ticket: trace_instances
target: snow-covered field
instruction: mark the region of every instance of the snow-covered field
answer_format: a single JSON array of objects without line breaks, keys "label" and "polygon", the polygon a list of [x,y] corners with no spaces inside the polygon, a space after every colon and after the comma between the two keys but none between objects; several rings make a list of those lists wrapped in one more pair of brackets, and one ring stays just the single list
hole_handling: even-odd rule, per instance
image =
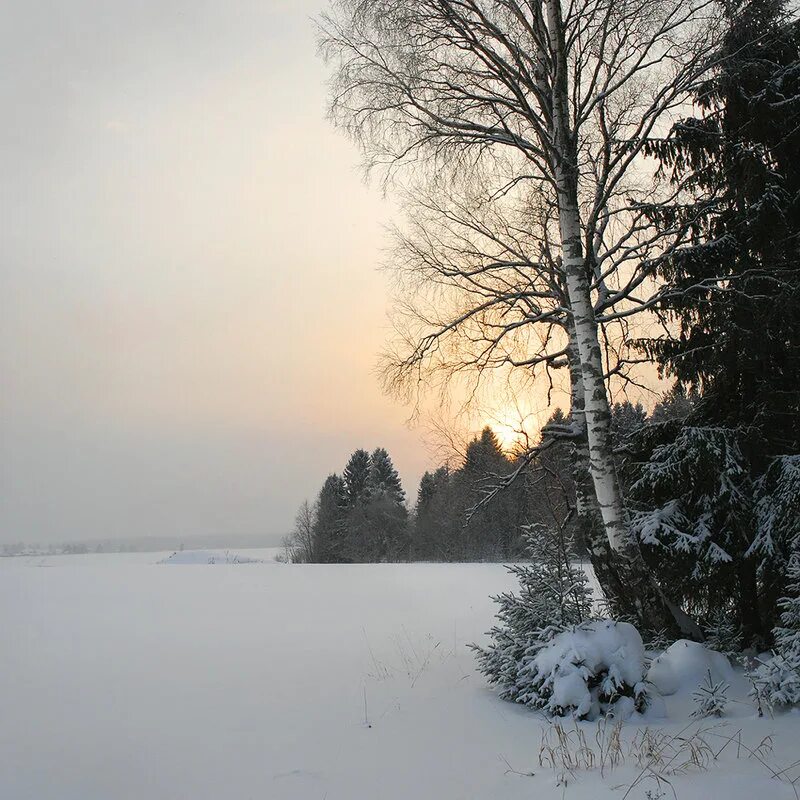
[{"label": "snow-covered field", "polygon": [[[546,722],[532,711],[498,700],[476,671],[466,643],[480,639],[493,620],[490,594],[514,587],[500,564],[299,566],[275,563],[274,552],[240,551],[260,563],[229,564],[197,556],[181,569],[158,563],[172,554],[99,555],[0,559],[0,687],[0,797],[4,800],[194,800],[231,798],[349,800],[580,798],[624,797],[641,770],[632,756],[614,770],[579,769],[570,775],[539,764],[538,753]],[[772,754],[763,749],[753,758],[735,741],[702,771],[690,768],[683,774],[664,773],[673,786],[642,779],[627,797],[727,798],[795,798],[793,787],[772,774],[800,758],[800,713],[759,720],[748,702],[734,702],[722,725],[705,736],[718,750],[741,729],[741,744],[750,748],[772,735]],[[688,720],[692,700],[682,693],[666,698],[667,720],[647,721],[661,733],[689,735],[699,725]],[[740,676],[733,681],[732,698],[743,701],[747,688]],[[625,724],[624,743],[641,731],[645,722]],[[580,723],[590,741],[594,741],[596,723]]]}]

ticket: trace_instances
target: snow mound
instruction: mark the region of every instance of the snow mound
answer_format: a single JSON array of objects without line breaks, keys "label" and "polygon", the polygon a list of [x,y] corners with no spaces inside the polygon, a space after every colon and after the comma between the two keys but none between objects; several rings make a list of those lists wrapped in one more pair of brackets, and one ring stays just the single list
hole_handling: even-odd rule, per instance
[{"label": "snow mound", "polygon": [[671,695],[681,692],[694,692],[707,678],[710,671],[713,682],[723,681],[728,682],[734,677],[733,669],[728,659],[722,654],[708,649],[701,644],[687,640],[678,640],[653,661],[647,675],[647,680],[663,695]]},{"label": "snow mound", "polygon": [[645,702],[643,677],[645,653],[641,637],[635,627],[627,623],[599,619],[556,634],[548,645],[536,652],[521,671],[531,676],[533,687],[540,698],[547,699],[546,708],[550,712],[561,716],[569,708],[575,718],[595,717],[601,712],[612,711],[614,716],[628,717],[634,710],[643,708]]},{"label": "snow mound", "polygon": [[157,562],[161,564],[194,565],[199,564],[238,564],[261,563],[261,559],[254,559],[235,553],[227,551],[222,552],[199,550],[191,550],[187,551],[179,551]]}]

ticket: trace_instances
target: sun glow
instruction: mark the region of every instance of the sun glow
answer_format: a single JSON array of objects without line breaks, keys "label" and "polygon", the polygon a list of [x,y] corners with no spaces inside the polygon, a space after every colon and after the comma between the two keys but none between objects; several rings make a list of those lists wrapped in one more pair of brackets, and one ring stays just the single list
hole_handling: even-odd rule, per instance
[{"label": "sun glow", "polygon": [[538,439],[541,427],[549,416],[549,408],[535,410],[529,407],[521,407],[519,403],[513,402],[499,407],[491,413],[485,412],[483,416],[483,425],[491,428],[495,434],[500,445],[505,452],[510,454],[528,447]]},{"label": "sun glow", "polygon": [[525,446],[534,431],[538,429],[537,420],[534,415],[524,413],[519,408],[503,408],[492,414],[487,414],[484,419],[484,424],[490,427],[495,434],[501,447],[505,452],[510,453]]},{"label": "sun glow", "polygon": [[500,422],[493,420],[487,420],[486,424],[493,430],[503,450],[507,452],[513,451],[525,438],[524,432],[510,423]]}]

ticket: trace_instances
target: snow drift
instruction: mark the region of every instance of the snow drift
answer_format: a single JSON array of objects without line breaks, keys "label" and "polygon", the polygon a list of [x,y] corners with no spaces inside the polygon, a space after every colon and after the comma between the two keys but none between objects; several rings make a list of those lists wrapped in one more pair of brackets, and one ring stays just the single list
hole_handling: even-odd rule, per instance
[{"label": "snow drift", "polygon": [[660,694],[667,696],[679,693],[691,693],[711,675],[712,682],[731,681],[734,674],[730,662],[723,654],[708,649],[701,644],[687,640],[678,640],[653,661],[647,675],[647,681],[652,684]]}]

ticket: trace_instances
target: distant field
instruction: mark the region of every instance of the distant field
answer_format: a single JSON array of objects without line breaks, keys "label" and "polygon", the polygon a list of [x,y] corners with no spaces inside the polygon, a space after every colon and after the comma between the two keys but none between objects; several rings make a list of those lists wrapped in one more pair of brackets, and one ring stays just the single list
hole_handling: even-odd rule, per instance
[{"label": "distant field", "polygon": [[86,566],[148,564],[157,564],[177,554],[194,554],[198,557],[194,561],[198,563],[214,558],[218,561],[224,561],[226,554],[234,555],[239,554],[246,558],[269,562],[275,561],[283,552],[283,548],[274,547],[270,548],[253,548],[205,549],[201,550],[189,549],[182,551],[169,550],[152,552],[120,553],[94,553],[75,555],[35,555],[15,556],[0,558],[0,567],[18,567],[22,565],[38,567],[67,566]]}]

